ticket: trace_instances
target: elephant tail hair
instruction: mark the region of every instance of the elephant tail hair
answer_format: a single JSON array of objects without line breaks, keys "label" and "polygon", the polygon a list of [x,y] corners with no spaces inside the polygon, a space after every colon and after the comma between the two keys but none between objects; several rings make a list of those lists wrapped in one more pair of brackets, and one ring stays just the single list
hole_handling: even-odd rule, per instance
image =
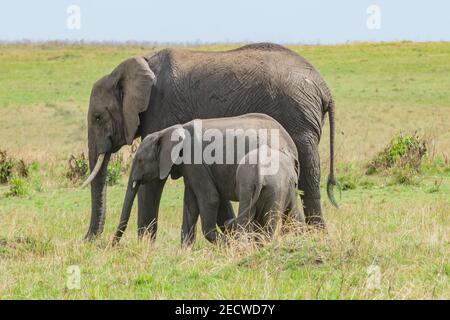
[{"label": "elephant tail hair", "polygon": [[330,201],[337,209],[339,207],[334,195],[334,187],[337,186],[341,194],[341,188],[339,183],[337,182],[334,171],[334,147],[335,141],[334,143],[335,135],[335,104],[332,98],[329,103],[328,112],[329,116],[330,132],[330,173],[328,177],[327,186],[327,194]]}]

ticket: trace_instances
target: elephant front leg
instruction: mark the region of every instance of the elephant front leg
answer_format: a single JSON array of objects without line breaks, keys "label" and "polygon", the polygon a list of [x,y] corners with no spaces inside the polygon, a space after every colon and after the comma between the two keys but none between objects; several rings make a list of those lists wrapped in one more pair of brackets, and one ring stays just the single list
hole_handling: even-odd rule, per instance
[{"label": "elephant front leg", "polygon": [[166,180],[160,180],[158,179],[145,184],[141,186],[139,190],[138,197],[138,236],[140,240],[147,235],[148,235],[152,241],[156,238],[157,227],[157,223],[160,201],[164,185]]},{"label": "elephant front leg", "polygon": [[220,203],[218,215],[217,220],[217,224],[220,229],[224,234],[226,231],[225,223],[228,221],[233,220],[235,217],[234,211],[231,202],[227,200],[222,199]]},{"label": "elephant front leg", "polygon": [[318,143],[311,141],[306,141],[297,146],[299,155],[300,169],[300,176],[298,186],[299,190],[302,191],[301,199],[303,203],[304,209],[305,220],[307,224],[319,226],[321,228],[325,228],[325,222],[322,214],[320,190],[320,161],[318,149]]},{"label": "elephant front leg", "polygon": [[197,200],[193,191],[189,186],[185,185],[184,199],[183,208],[183,218],[181,236],[181,242],[182,246],[188,246],[192,245],[195,241],[196,226],[198,219],[199,214],[199,210]]}]

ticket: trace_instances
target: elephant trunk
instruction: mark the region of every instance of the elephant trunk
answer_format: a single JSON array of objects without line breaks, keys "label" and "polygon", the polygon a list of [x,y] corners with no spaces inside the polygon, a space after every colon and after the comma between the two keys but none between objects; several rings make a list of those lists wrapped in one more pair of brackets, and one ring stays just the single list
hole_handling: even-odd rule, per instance
[{"label": "elephant trunk", "polygon": [[135,197],[139,188],[139,184],[133,178],[132,173],[129,179],[126,193],[122,209],[119,225],[113,240],[113,245],[117,244],[120,240],[122,236],[126,229],[130,216],[131,211]]},{"label": "elephant trunk", "polygon": [[335,107],[334,102],[332,99],[329,104],[328,113],[329,113],[330,133],[330,172],[327,183],[327,193],[328,197],[333,205],[338,209],[338,204],[334,196],[334,186],[338,186],[339,191],[341,190],[340,186],[337,181],[335,177],[334,170],[334,149],[335,127]]},{"label": "elephant trunk", "polygon": [[103,162],[99,169],[97,164],[99,156],[94,148],[89,148],[89,156],[90,168],[94,174],[97,165],[98,172],[91,183],[91,216],[90,225],[87,233],[85,236],[85,240],[91,241],[98,235],[102,233],[105,219],[106,199],[106,178],[107,168],[110,157],[110,153],[106,153],[104,157]]}]

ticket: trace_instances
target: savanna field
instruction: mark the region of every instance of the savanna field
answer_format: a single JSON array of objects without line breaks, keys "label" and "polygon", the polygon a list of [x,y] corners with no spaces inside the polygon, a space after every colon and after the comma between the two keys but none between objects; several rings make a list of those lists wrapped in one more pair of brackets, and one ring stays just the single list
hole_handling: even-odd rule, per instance
[{"label": "savanna field", "polygon": [[[322,187],[322,201],[329,233],[310,232],[300,235],[290,234],[278,237],[261,248],[244,242],[225,247],[210,245],[199,232],[196,243],[190,250],[179,247],[183,190],[181,181],[168,181],[162,198],[157,240],[153,243],[137,241],[135,204],[132,220],[119,247],[111,248],[109,243],[119,220],[132,148],[124,147],[110,166],[106,225],[103,235],[96,242],[86,243],[81,241],[88,227],[90,215],[90,191],[80,189],[84,162],[81,153],[87,154],[87,109],[92,84],[126,58],[160,49],[156,47],[133,45],[4,44],[0,45],[0,230],[0,299],[130,299],[269,299],[450,299],[450,90],[450,43],[403,43],[355,44],[332,46],[290,46],[315,65],[329,85],[336,101],[336,147],[337,175],[343,189],[339,209],[332,207]],[[329,159],[329,128],[327,119],[321,140],[322,184],[326,183]],[[72,265],[80,269],[80,289],[67,287]],[[231,49],[234,45],[200,47],[204,50]]]}]

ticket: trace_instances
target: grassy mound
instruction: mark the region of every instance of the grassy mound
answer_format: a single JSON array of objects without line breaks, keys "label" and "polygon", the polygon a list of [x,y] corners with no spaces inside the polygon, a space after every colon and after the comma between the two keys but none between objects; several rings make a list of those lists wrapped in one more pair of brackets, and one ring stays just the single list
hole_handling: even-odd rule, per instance
[{"label": "grassy mound", "polygon": [[385,147],[383,151],[379,152],[367,167],[366,174],[369,175],[376,173],[386,173],[392,176],[393,180],[393,183],[406,184],[414,184],[414,178],[420,171],[423,159],[427,152],[429,142],[424,138],[419,136],[416,132],[409,135],[401,132],[395,135],[391,140],[389,144]]},{"label": "grassy mound", "polygon": [[417,134],[407,135],[403,133],[399,133],[394,136],[386,148],[378,154],[370,163],[366,173],[370,175],[376,172],[386,170],[395,167],[403,168],[407,167],[415,169],[417,172],[420,171],[420,167],[423,159],[427,152],[428,141]]}]

